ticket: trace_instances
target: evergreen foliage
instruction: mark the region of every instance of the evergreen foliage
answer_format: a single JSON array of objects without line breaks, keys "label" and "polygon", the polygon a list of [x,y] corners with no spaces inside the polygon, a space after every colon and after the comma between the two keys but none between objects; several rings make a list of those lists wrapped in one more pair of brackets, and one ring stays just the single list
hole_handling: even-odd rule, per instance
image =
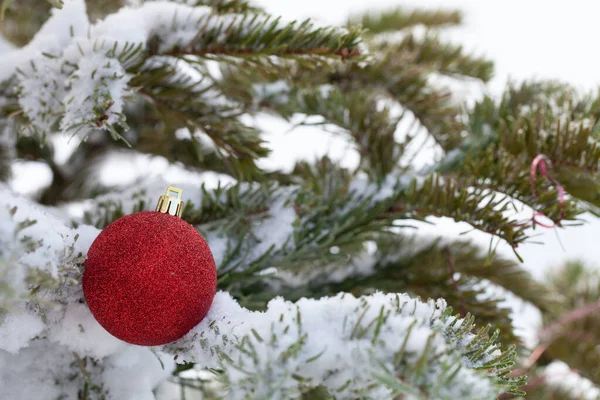
[{"label": "evergreen foliage", "polygon": [[[52,171],[52,183],[26,201],[0,185],[0,337],[24,315],[23,331],[0,352],[0,388],[12,378],[4,366],[48,356],[56,371],[50,391],[66,398],[133,398],[121,378],[122,354],[135,353],[139,369],[156,356],[167,374],[179,375],[192,367],[207,368],[224,385],[218,395],[226,398],[325,399],[465,399],[514,398],[528,392],[531,399],[548,399],[566,389],[545,384],[550,363],[562,360],[593,385],[600,385],[598,346],[600,323],[596,312],[565,320],[561,318],[597,305],[599,276],[573,263],[545,282],[536,281],[517,259],[519,245],[530,239],[538,220],[522,219],[516,211],[541,214],[560,228],[573,224],[584,211],[600,212],[599,150],[600,98],[555,82],[510,84],[501,100],[485,97],[469,108],[457,101],[443,82],[490,81],[493,63],[443,39],[443,28],[462,23],[461,12],[398,9],[351,17],[346,27],[321,27],[309,22],[285,22],[244,0],[148,1],[128,8],[120,1],[3,1],[1,31],[18,48],[7,54],[0,76],[0,181],[7,181],[14,161],[41,161]],[[129,213],[150,209],[168,184],[160,179],[143,179],[126,189],[101,183],[97,171],[115,155],[160,157],[198,177],[215,172],[225,182],[215,186],[182,184],[187,201],[182,217],[205,235],[217,262],[219,292],[208,317],[180,341],[155,349],[122,347],[110,341],[92,352],[85,346],[95,340],[92,316],[83,303],[80,280],[86,249],[102,227]],[[352,144],[360,160],[354,168],[344,168],[329,157],[297,162],[291,171],[262,168],[271,151],[261,127],[252,118],[266,114],[302,125],[319,125]],[[538,339],[546,351],[530,365],[506,298],[528,303],[542,312],[545,326]],[[489,236],[490,250],[464,239],[425,235],[406,229],[417,221],[434,223],[444,216]],[[63,163],[57,161],[52,139],[68,134],[79,146]],[[426,143],[433,157],[425,167],[417,167],[414,158]],[[548,172],[531,177],[534,158],[544,155]],[[499,241],[515,250],[515,258],[493,251]],[[71,344],[67,332],[77,332],[91,335]],[[150,395],[155,381],[136,382]],[[40,368],[30,379],[46,379],[49,372]],[[68,207],[81,207],[83,216],[68,214]],[[4,394],[23,393],[12,385]],[[425,34],[412,29],[424,25]]]}]

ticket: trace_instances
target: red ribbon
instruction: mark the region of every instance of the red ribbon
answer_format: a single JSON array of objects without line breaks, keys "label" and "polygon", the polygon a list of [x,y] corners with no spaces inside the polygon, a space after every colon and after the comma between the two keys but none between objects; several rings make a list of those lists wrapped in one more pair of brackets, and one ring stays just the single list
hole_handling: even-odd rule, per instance
[{"label": "red ribbon", "polygon": [[[541,175],[554,183],[558,192],[558,200],[561,205],[561,210],[564,202],[565,194],[565,190],[558,180],[555,179],[548,171],[547,166],[551,166],[551,161],[544,154],[539,154],[533,159],[530,170],[530,186],[533,198],[537,201],[536,188],[537,171],[539,170]],[[561,217],[558,222],[551,224],[553,225],[543,223],[537,220],[537,217],[546,216],[541,212],[535,211],[531,219],[523,223],[516,224],[518,226],[522,226],[532,222],[534,226],[538,225],[544,228],[551,228],[560,227],[563,216],[561,213]]]}]

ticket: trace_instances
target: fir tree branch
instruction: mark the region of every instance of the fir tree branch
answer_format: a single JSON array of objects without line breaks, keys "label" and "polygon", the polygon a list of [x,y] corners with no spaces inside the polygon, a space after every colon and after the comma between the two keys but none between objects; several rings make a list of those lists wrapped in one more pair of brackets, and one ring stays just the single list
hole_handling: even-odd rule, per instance
[{"label": "fir tree branch", "polygon": [[[459,395],[466,399],[482,397],[482,390],[492,390],[486,397],[494,397],[503,392],[519,394],[517,387],[524,383],[525,377],[507,377],[515,355],[514,349],[501,350],[497,342],[497,333],[489,335],[489,327],[482,328],[474,335],[474,318],[469,316],[462,320],[452,316],[452,310],[441,301],[424,303],[415,303],[406,296],[377,294],[356,299],[346,293],[333,298],[323,298],[319,300],[301,300],[295,304],[278,300],[271,302],[265,312],[251,314],[246,310],[229,307],[225,318],[216,318],[211,315],[179,342],[166,346],[166,350],[188,361],[202,360],[220,366],[223,380],[228,386],[228,398],[242,398],[249,393],[256,397],[271,396],[295,398],[320,386],[343,398],[365,397],[370,398],[377,393],[388,398],[404,392],[450,400]],[[215,300],[215,311],[234,301],[226,295],[220,293]],[[471,382],[462,387],[467,374],[470,382],[488,379],[488,384],[474,391]],[[335,299],[347,305],[332,315],[328,307]],[[328,334],[315,336],[311,326],[330,327],[324,330]],[[364,358],[358,345],[362,340],[370,344]],[[444,338],[446,351],[439,351],[437,333]],[[420,340],[421,346],[415,350],[412,334],[425,340]],[[362,360],[360,369],[342,366],[356,365],[358,359]],[[322,369],[329,372],[325,375],[308,372]],[[448,357],[448,351],[457,353],[458,358]],[[389,334],[395,338],[391,350]],[[273,373],[281,378],[273,380]],[[422,312],[427,316],[421,320]]]},{"label": "fir tree branch", "polygon": [[374,177],[382,180],[398,165],[399,159],[403,152],[404,144],[396,142],[395,133],[399,122],[404,115],[394,117],[389,106],[382,105],[380,100],[376,94],[366,91],[355,91],[343,92],[334,86],[314,89],[294,90],[272,94],[271,99],[264,99],[260,105],[285,116],[291,116],[295,112],[301,112],[307,115],[318,115],[323,117],[323,124],[332,124],[345,130],[353,140],[361,159],[358,168]]},{"label": "fir tree branch", "polygon": [[597,272],[584,267],[579,263],[567,263],[564,268],[553,273],[548,278],[550,286],[555,292],[557,296],[563,296],[562,307],[544,313],[545,328],[540,332],[541,343],[547,343],[547,349],[540,358],[540,362],[547,363],[553,360],[559,360],[564,362],[571,368],[577,370],[581,376],[593,382],[596,386],[600,385],[600,374],[596,366],[600,361],[600,355],[594,350],[600,345],[597,334],[600,330],[600,319],[596,311],[598,307],[598,295],[600,291],[600,277]]},{"label": "fir tree branch", "polygon": [[485,191],[473,191],[467,186],[462,186],[460,182],[438,176],[434,174],[420,183],[413,181],[404,194],[400,201],[391,208],[388,212],[403,213],[408,218],[423,220],[428,216],[449,217],[457,221],[463,221],[468,223],[479,230],[499,237],[515,248],[526,239],[525,229],[503,214],[509,208],[505,198],[499,198],[493,193]]},{"label": "fir tree branch", "polygon": [[[223,99],[220,103],[214,99],[221,95],[208,83],[204,83],[207,79],[195,78],[188,73],[177,72],[177,65],[166,64],[143,69],[132,79],[131,84],[138,88],[137,92],[150,107],[138,107],[136,112],[132,115],[127,114],[129,119],[140,122],[135,132],[136,150],[163,156],[172,161],[179,161],[194,168],[208,168],[220,172],[225,172],[241,180],[255,179],[260,177],[260,172],[255,163],[256,159],[266,156],[269,152],[259,135],[257,130],[244,124],[236,118],[242,113],[235,104],[229,104]],[[196,131],[206,134],[216,149],[205,148],[197,139]],[[191,140],[181,140],[176,137],[176,130],[186,128],[191,134]],[[163,129],[158,131],[151,126],[144,128],[144,121],[162,121]]]},{"label": "fir tree branch", "polygon": [[245,0],[199,0],[193,1],[177,0],[189,5],[198,6],[202,5],[209,6],[222,13],[238,13],[249,12],[258,13],[264,11],[263,9],[254,4],[249,1]]},{"label": "fir tree branch", "polygon": [[[589,381],[582,377],[574,370],[557,365],[550,365],[543,368],[537,368],[531,376],[528,383],[519,389],[527,392],[527,398],[534,400],[550,400],[557,399],[571,400],[592,399],[597,397],[600,393],[600,388],[594,386]],[[499,400],[520,398],[516,396],[506,393],[499,396]]]},{"label": "fir tree branch", "polygon": [[[382,98],[390,98],[412,113],[444,149],[452,149],[461,142],[465,126],[460,120],[463,111],[450,101],[449,93],[434,87],[429,82],[429,75],[433,73],[446,74],[456,77],[473,77],[486,80],[491,77],[492,68],[489,61],[464,54],[460,47],[444,44],[433,35],[419,40],[409,34],[399,43],[375,43],[371,46],[376,57],[367,67],[354,64],[330,64],[318,69],[296,68],[292,65],[269,66],[244,64],[226,69],[223,81],[219,85],[226,95],[244,103],[252,110],[256,110],[257,106],[268,111],[280,113],[285,116],[306,106],[302,99],[295,105],[296,93],[303,93],[301,87],[311,82],[312,88],[303,92],[313,93],[311,104],[319,104],[318,98],[328,99],[330,93],[338,92],[351,96],[355,93],[373,93]],[[332,112],[340,109],[341,104],[331,101],[324,103],[321,109],[326,109],[325,105],[332,107]],[[325,94],[316,90],[314,85],[325,85]],[[336,125],[345,121],[339,119]],[[314,113],[309,109],[304,112]]]},{"label": "fir tree branch", "polygon": [[[362,32],[355,28],[345,32],[335,28],[318,28],[308,20],[301,23],[293,22],[286,24],[281,23],[280,19],[258,14],[229,15],[221,16],[213,14],[206,14],[193,21],[189,21],[183,28],[189,30],[191,25],[198,33],[188,41],[174,45],[163,43],[161,37],[155,35],[149,39],[148,56],[162,55],[179,57],[194,56],[226,56],[253,57],[263,55],[271,55],[283,57],[308,55],[317,56],[340,56],[344,58],[358,55],[357,46]],[[172,28],[177,31],[177,25]]]},{"label": "fir tree branch", "polygon": [[360,24],[371,33],[378,33],[402,30],[418,25],[423,25],[430,28],[458,25],[462,23],[463,17],[460,11],[437,10],[437,11],[414,9],[416,10],[408,10],[404,8],[398,8],[387,11],[381,12],[371,12],[360,15],[352,16],[347,24],[351,25]]},{"label": "fir tree branch", "polygon": [[[506,343],[518,343],[519,339],[515,336],[509,309],[501,305],[502,298],[490,297],[482,283],[492,284],[513,294],[543,310],[555,310],[558,304],[553,293],[537,281],[517,263],[494,255],[486,254],[480,249],[465,241],[446,241],[390,233],[371,237],[377,244],[377,253],[365,257],[374,264],[369,267],[359,267],[355,273],[347,266],[347,261],[342,265],[349,275],[339,282],[333,282],[328,278],[333,273],[340,274],[341,267],[323,267],[321,271],[313,271],[301,281],[306,283],[300,287],[290,287],[283,284],[276,294],[291,300],[307,297],[317,298],[342,291],[357,294],[367,294],[376,289],[386,292],[406,292],[423,297],[431,296],[444,298],[456,310],[462,306],[483,323],[490,324],[501,331],[502,340]],[[359,266],[365,264],[360,253],[348,258]],[[450,274],[448,268],[448,254],[451,253],[455,274]],[[302,270],[287,269],[283,267],[284,271],[304,277]],[[262,297],[260,292],[248,300],[257,303]],[[264,301],[268,300],[270,295],[266,295]]]},{"label": "fir tree branch", "polygon": [[398,103],[405,109],[412,113],[434,138],[442,148],[449,150],[455,147],[463,140],[460,135],[464,128],[458,117],[462,112],[460,108],[452,102],[448,91],[433,87],[429,81],[430,67],[409,62],[415,54],[398,53],[391,51],[380,55],[371,65],[365,66],[352,64],[328,75],[329,82],[340,87],[343,91],[371,89]]},{"label": "fir tree branch", "polygon": [[484,58],[466,54],[462,46],[444,42],[435,34],[428,34],[422,38],[417,37],[417,35],[407,34],[401,41],[389,43],[384,41],[372,45],[373,49],[376,53],[385,52],[390,52],[402,55],[407,63],[411,65],[417,65],[428,71],[459,78],[470,77],[486,82],[492,78],[493,72],[493,62]]},{"label": "fir tree branch", "polygon": [[561,203],[558,200],[557,188],[553,187],[552,182],[542,178],[535,180],[535,194],[531,190],[530,173],[532,160],[525,156],[510,155],[504,148],[489,147],[480,153],[466,158],[458,171],[454,175],[462,184],[470,185],[478,191],[487,192],[496,191],[510,197],[511,201],[516,200],[542,213],[556,223],[576,220],[577,216],[581,213],[581,209],[575,201],[568,200]]}]

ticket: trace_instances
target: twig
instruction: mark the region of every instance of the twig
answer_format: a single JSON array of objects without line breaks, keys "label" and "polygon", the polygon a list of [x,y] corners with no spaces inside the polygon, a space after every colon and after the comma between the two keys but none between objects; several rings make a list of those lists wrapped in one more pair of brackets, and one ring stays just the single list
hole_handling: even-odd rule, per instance
[{"label": "twig", "polygon": [[[579,375],[579,373],[575,370],[570,369],[569,371],[566,371],[549,375],[542,375],[537,377],[533,380],[527,384],[518,389],[522,390],[526,392],[530,390],[540,386],[550,377],[555,377],[566,376],[574,373]],[[503,400],[516,398],[517,396],[513,394],[509,393],[503,393],[497,397],[497,400]]]},{"label": "twig", "polygon": [[600,310],[600,300],[576,309],[569,312],[560,317],[558,320],[541,330],[537,334],[538,337],[546,337],[546,340],[542,341],[533,351],[528,358],[523,368],[515,370],[509,375],[513,376],[517,376],[525,373],[531,369],[531,368],[554,341],[558,339],[561,335],[556,335],[556,332],[563,326],[567,324],[583,318],[595,312]]},{"label": "twig", "polygon": [[600,300],[595,302],[578,308],[567,313],[562,316],[556,321],[550,325],[538,332],[538,337],[541,337],[554,334],[560,327],[575,321],[583,318],[597,311],[600,311]]},{"label": "twig", "polygon": [[455,268],[454,263],[450,251],[447,247],[444,251],[446,256],[448,264],[448,269],[452,283],[457,294],[461,316],[465,316],[467,313],[466,307],[461,289],[455,277]]}]

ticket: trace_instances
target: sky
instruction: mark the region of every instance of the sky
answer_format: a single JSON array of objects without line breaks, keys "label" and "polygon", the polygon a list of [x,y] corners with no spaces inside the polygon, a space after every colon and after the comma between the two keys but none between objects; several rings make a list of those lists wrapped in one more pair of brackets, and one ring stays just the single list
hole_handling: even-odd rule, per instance
[{"label": "sky", "polygon": [[261,0],[256,1],[272,12],[290,19],[312,18],[332,24],[339,24],[345,22],[348,15],[367,10],[385,9],[399,5],[438,9],[458,9],[465,12],[465,27],[452,31],[451,37],[477,53],[493,59],[496,64],[496,77],[490,86],[495,91],[501,90],[509,77],[518,80],[536,77],[565,80],[581,88],[591,89],[600,82],[598,50],[594,46],[597,36],[598,17],[600,13],[600,2],[591,0],[410,0],[403,1],[391,0],[304,0],[300,1],[282,0]]}]

